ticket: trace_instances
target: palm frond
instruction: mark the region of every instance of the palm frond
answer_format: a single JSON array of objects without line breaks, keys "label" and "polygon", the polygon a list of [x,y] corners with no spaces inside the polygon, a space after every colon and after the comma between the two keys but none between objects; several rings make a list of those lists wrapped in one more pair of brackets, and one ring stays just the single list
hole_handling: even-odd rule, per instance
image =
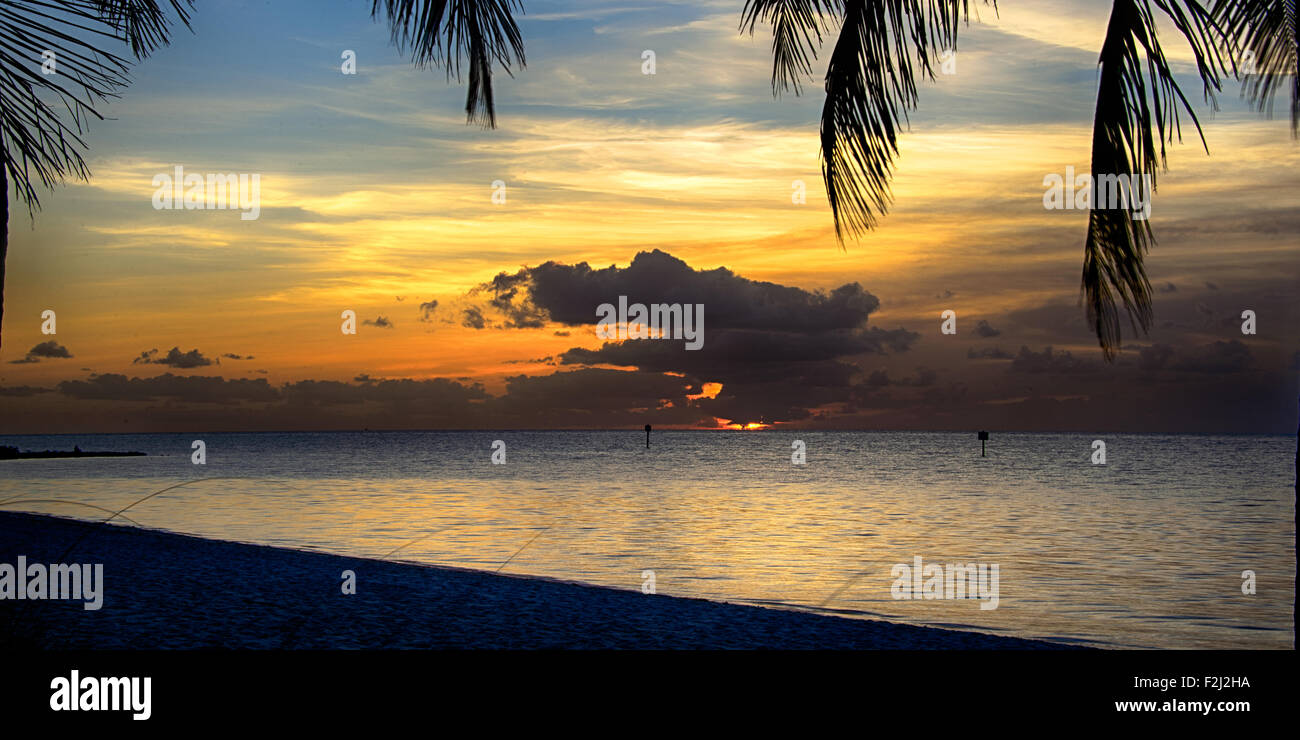
[{"label": "palm frond", "polygon": [[1242,93],[1261,112],[1272,115],[1275,95],[1284,88],[1289,92],[1292,136],[1300,135],[1300,33],[1294,0],[1216,0],[1213,13],[1223,28],[1234,72],[1243,80]]},{"label": "palm frond", "polygon": [[170,42],[171,12],[186,28],[190,28],[190,10],[193,6],[193,0],[167,0],[170,7],[170,13],[161,6],[158,0],[86,0],[82,5],[91,5],[99,19],[113,29],[120,39],[127,44],[137,59],[142,59],[158,48]]},{"label": "palm frond", "polygon": [[492,68],[494,61],[511,75],[511,65],[525,66],[524,46],[521,35],[513,16],[514,11],[524,12],[519,0],[373,0],[371,17],[385,16],[389,24],[393,42],[401,51],[410,53],[415,64],[420,67],[442,66],[450,79],[460,80],[462,65],[468,65],[467,120],[495,128],[496,119],[492,82]]},{"label": "palm frond", "polygon": [[969,18],[968,0],[850,0],[845,3],[841,31],[828,63],[825,85],[826,95],[821,121],[822,170],[837,236],[842,245],[846,233],[856,235],[875,227],[878,217],[886,212],[891,201],[890,186],[894,157],[898,154],[897,137],[917,103],[916,75],[934,80],[932,62],[945,50],[955,51],[959,26]]},{"label": "palm frond", "polygon": [[[1166,144],[1181,138],[1180,109],[1187,113],[1205,145],[1199,121],[1176,81],[1157,38],[1155,18],[1150,0],[1115,0],[1098,62],[1100,71],[1092,141],[1091,172],[1094,181],[1081,284],[1089,323],[1093,326],[1106,359],[1113,359],[1123,339],[1118,304],[1122,303],[1134,330],[1148,330],[1152,318],[1150,287],[1143,258],[1155,241],[1148,219],[1136,219],[1129,209],[1096,207],[1098,176],[1123,176],[1136,187],[1146,181],[1155,192],[1158,170],[1166,166]],[[1154,4],[1167,14],[1191,44],[1208,100],[1219,87],[1222,61],[1216,50],[1216,28],[1205,8],[1191,0],[1179,3],[1156,0]]]},{"label": "palm frond", "polygon": [[[0,145],[4,151],[3,164],[17,196],[27,204],[30,213],[39,206],[37,185],[50,188],[68,175],[84,179],[88,173],[81,153],[86,147],[82,135],[89,118],[102,118],[95,106],[116,95],[116,91],[127,83],[128,61],[100,46],[117,43],[114,26],[102,20],[94,3],[88,1],[34,2],[0,4]],[[56,74],[42,74],[43,53],[53,51]]]},{"label": "palm frond", "polygon": [[828,17],[843,17],[842,0],[747,0],[742,11],[741,31],[753,35],[757,24],[760,20],[771,24],[773,28],[772,52],[773,56],[772,88],[774,96],[785,90],[793,90],[796,95],[800,94],[800,81],[812,77],[811,59],[815,58],[828,25]]}]

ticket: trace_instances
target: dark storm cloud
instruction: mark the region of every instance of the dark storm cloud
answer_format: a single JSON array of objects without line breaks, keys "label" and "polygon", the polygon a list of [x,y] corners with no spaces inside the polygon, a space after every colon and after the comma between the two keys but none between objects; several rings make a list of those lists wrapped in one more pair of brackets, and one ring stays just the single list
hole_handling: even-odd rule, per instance
[{"label": "dark storm cloud", "polygon": [[493,307],[506,314],[508,323],[535,322],[543,318],[571,326],[596,324],[596,308],[603,303],[617,304],[619,296],[627,296],[628,303],[705,304],[705,325],[709,329],[744,329],[785,332],[813,332],[860,328],[879,306],[879,300],[856,283],[846,284],[828,292],[812,291],[739,277],[728,269],[696,270],[683,261],[659,250],[639,253],[627,268],[612,266],[594,270],[585,262],[574,265],[549,262],[511,274],[501,273],[477,290],[494,292]]},{"label": "dark storm cloud", "polygon": [[243,356],[233,353],[224,353],[220,356],[224,358],[236,360],[251,360],[256,358],[251,355]]},{"label": "dark storm cloud", "polygon": [[991,326],[987,320],[981,319],[978,322],[973,332],[976,335],[983,338],[991,338],[1001,335],[1001,331]]},{"label": "dark storm cloud", "polygon": [[1177,292],[1177,286],[1171,282],[1167,282],[1164,284],[1156,287],[1158,293],[1173,293]]},{"label": "dark storm cloud", "polygon": [[[732,421],[783,421],[808,417],[808,405],[855,404],[863,395],[855,389],[862,370],[850,360],[856,356],[906,352],[920,337],[912,331],[865,326],[871,313],[879,307],[880,301],[856,282],[826,291],[812,291],[744,278],[724,268],[697,270],[663,251],[640,252],[625,269],[616,266],[594,269],[585,263],[571,265],[549,262],[511,274],[503,273],[475,290],[494,296],[487,308],[503,315],[502,328],[529,326],[548,320],[571,326],[596,324],[596,307],[626,297],[628,304],[703,304],[703,347],[687,351],[684,340],[638,339],[607,343],[595,350],[576,346],[558,356],[560,365],[615,366],[652,374],[669,373],[724,385],[717,399],[700,399],[689,406]],[[655,408],[653,400],[642,397],[637,406]],[[681,404],[671,407],[680,414]]]},{"label": "dark storm cloud", "polygon": [[39,362],[43,359],[65,359],[74,357],[67,348],[59,344],[54,339],[34,345],[26,354],[24,358],[11,361],[11,364],[26,364]]},{"label": "dark storm cloud", "polygon": [[435,298],[429,301],[420,303],[418,308],[420,313],[420,322],[431,322],[434,313],[440,303]]},{"label": "dark storm cloud", "polygon": [[[512,273],[503,272],[471,291],[471,296],[490,296],[484,304],[464,310],[464,325],[473,328],[534,328],[553,322],[568,326],[595,325],[600,304],[618,305],[621,296],[630,304],[703,305],[703,348],[686,351],[684,340],[638,339],[607,343],[595,350],[577,346],[557,356],[561,366],[608,366],[636,370],[639,376],[671,374],[724,385],[720,397],[670,406],[678,415],[684,406],[730,415],[722,418],[773,421],[807,417],[806,404],[851,403],[861,395],[853,391],[862,370],[850,361],[855,356],[904,352],[920,337],[902,328],[888,330],[866,326],[869,316],[880,307],[879,300],[857,283],[847,283],[831,290],[815,291],[745,278],[725,268],[697,269],[664,251],[639,252],[627,267],[594,268],[585,262],[571,265],[552,261]],[[515,403],[528,385],[518,378],[505,397]],[[637,408],[656,408],[656,402],[640,387]],[[546,383],[561,383],[585,376],[560,373]],[[590,376],[624,382],[629,374]]]},{"label": "dark storm cloud", "polygon": [[181,352],[178,347],[173,347],[166,355],[159,357],[159,350],[155,349],[144,351],[133,360],[133,364],[154,364],[168,366],[179,369],[189,369],[212,365],[213,361],[201,354],[197,348],[186,352]]},{"label": "dark storm cloud", "polygon": [[368,319],[362,321],[363,325],[367,325],[374,326],[378,328],[392,329],[394,325],[389,319],[381,315],[372,320]]}]

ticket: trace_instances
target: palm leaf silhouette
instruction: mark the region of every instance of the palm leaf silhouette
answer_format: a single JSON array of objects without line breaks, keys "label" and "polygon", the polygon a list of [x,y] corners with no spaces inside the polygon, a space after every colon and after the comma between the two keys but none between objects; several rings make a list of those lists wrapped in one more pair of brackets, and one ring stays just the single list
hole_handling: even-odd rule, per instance
[{"label": "palm leaf silhouette", "polygon": [[[1149,182],[1153,193],[1157,186],[1157,171],[1166,166],[1166,144],[1181,136],[1180,108],[1188,114],[1204,146],[1204,137],[1195,114],[1172,74],[1156,34],[1155,16],[1148,0],[1114,0],[1098,64],[1100,71],[1093,129],[1091,160],[1091,175],[1124,175],[1131,183]],[[1135,330],[1148,330],[1152,317],[1150,290],[1143,259],[1154,242],[1149,220],[1137,220],[1129,210],[1097,207],[1098,189],[1094,181],[1093,202],[1090,209],[1081,287],[1089,321],[1106,358],[1112,360],[1122,341],[1119,305],[1124,307]],[[1213,26],[1207,11],[1195,2],[1177,3],[1154,0],[1191,43],[1208,100],[1219,87],[1220,60],[1211,33]]]},{"label": "palm leaf silhouette", "polygon": [[371,15],[375,18],[386,17],[390,25],[393,43],[401,50],[410,52],[415,63],[420,67],[439,66],[445,68],[448,79],[460,80],[462,65],[468,66],[467,119],[495,128],[496,120],[492,82],[492,63],[497,62],[509,75],[513,64],[525,66],[524,48],[521,34],[513,18],[513,11],[524,12],[519,0],[373,0]]},{"label": "palm leaf silhouette", "polygon": [[[944,51],[955,51],[958,27],[969,18],[969,0],[885,0],[870,3],[858,0],[748,0],[742,12],[742,28],[752,32],[759,19],[773,23],[773,94],[789,88],[799,93],[798,81],[812,72],[809,57],[814,57],[824,29],[838,21],[839,37],[829,58],[825,81],[826,97],[820,123],[822,170],[838,243],[874,228],[891,203],[890,186],[899,131],[907,124],[907,113],[917,107],[917,75],[934,80],[932,63]],[[985,1],[996,9],[996,2]]]},{"label": "palm leaf silhouette", "polygon": [[1228,49],[1232,52],[1233,70],[1243,81],[1242,94],[1255,104],[1260,112],[1272,114],[1275,94],[1285,87],[1290,94],[1290,116],[1292,135],[1300,134],[1300,77],[1297,73],[1297,59],[1300,55],[1300,31],[1297,27],[1295,0],[1250,0],[1243,2],[1217,0],[1212,14],[1223,29]]}]

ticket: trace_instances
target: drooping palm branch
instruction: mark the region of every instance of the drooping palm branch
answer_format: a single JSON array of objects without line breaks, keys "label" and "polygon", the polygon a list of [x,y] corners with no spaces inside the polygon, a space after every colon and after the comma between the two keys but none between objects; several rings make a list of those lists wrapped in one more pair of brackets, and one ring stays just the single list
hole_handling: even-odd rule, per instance
[{"label": "drooping palm branch", "polygon": [[[858,235],[875,227],[891,201],[890,186],[899,133],[917,104],[917,75],[934,80],[933,64],[943,51],[956,49],[958,27],[969,19],[969,0],[746,0],[741,27],[752,33],[758,20],[767,20],[774,26],[773,94],[792,88],[799,94],[798,80],[811,73],[810,56],[814,58],[824,30],[837,23],[841,31],[829,58],[825,81],[826,96],[821,119],[822,171],[837,237],[842,245],[846,235]],[[985,0],[987,4],[997,9],[994,0]]]},{"label": "drooping palm branch", "polygon": [[816,49],[822,42],[822,35],[827,26],[826,16],[837,16],[841,11],[839,0],[747,0],[742,13],[741,29],[752,36],[759,21],[766,21],[773,26],[773,65],[772,86],[774,95],[792,88],[797,96],[800,92],[800,81],[813,75],[810,58],[816,58]]},{"label": "drooping palm branch", "polygon": [[[1099,79],[1092,138],[1091,171],[1094,178],[1103,175],[1122,175],[1137,188],[1145,181],[1156,191],[1158,170],[1166,168],[1166,145],[1181,137],[1180,109],[1188,115],[1205,145],[1198,118],[1173,76],[1158,39],[1153,4],[1165,13],[1190,43],[1208,101],[1219,88],[1219,75],[1224,71],[1212,31],[1214,26],[1205,8],[1193,0],[1114,0],[1099,60]],[[1121,321],[1118,304],[1122,304],[1135,330],[1147,331],[1152,319],[1150,290],[1143,259],[1154,242],[1150,220],[1135,218],[1131,209],[1097,208],[1098,188],[1094,179],[1081,285],[1087,316],[1107,360],[1113,359],[1122,342]]]},{"label": "drooping palm branch", "polygon": [[524,12],[520,0],[373,0],[372,17],[378,19],[382,13],[389,21],[393,42],[399,50],[410,52],[415,63],[420,67],[439,66],[445,68],[448,79],[460,80],[462,65],[468,66],[467,120],[479,122],[488,127],[495,127],[496,119],[492,82],[492,65],[495,60],[510,75],[512,63],[525,67],[524,47],[521,34],[513,18],[513,11]]}]

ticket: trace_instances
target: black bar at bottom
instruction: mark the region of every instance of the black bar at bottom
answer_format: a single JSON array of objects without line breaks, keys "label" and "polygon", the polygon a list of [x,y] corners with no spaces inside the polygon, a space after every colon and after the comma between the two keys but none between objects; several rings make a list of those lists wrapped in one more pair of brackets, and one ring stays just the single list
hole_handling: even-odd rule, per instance
[{"label": "black bar at bottom", "polygon": [[[1244,728],[1289,717],[1297,691],[1294,651],[1150,652],[1146,651],[1044,652],[676,652],[196,652],[8,652],[0,676],[0,715],[7,726],[60,727],[69,724],[188,727],[287,725],[333,727],[408,720],[450,733],[453,720],[523,723],[542,716],[582,725],[593,722],[741,724],[848,722],[850,726],[871,727],[882,717],[900,720],[903,727],[941,729],[1108,725],[1153,727],[1223,725]],[[132,720],[133,711],[52,710],[55,678],[71,678],[74,669],[79,677],[150,677],[149,719]]]}]

